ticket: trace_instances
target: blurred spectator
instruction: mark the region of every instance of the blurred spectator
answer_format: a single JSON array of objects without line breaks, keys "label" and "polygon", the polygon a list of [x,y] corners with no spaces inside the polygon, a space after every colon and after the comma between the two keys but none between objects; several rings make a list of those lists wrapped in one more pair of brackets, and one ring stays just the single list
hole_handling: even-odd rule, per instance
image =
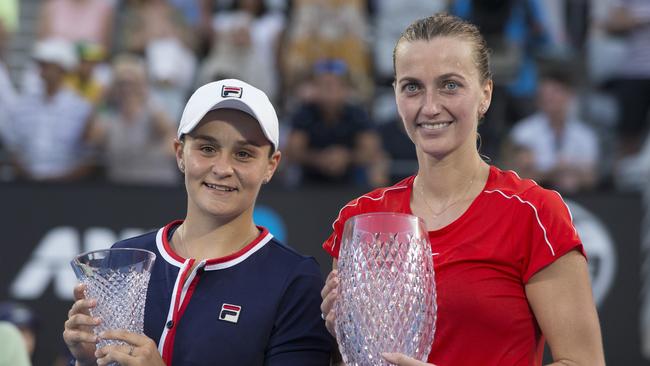
[{"label": "blurred spectator", "polygon": [[87,176],[91,171],[85,148],[85,133],[92,110],[91,105],[85,101],[75,93],[64,86],[64,79],[67,73],[76,67],[77,59],[74,47],[70,42],[60,39],[49,39],[37,42],[34,48],[33,57],[38,63],[44,89],[31,93],[23,93],[9,109],[9,118],[0,133],[4,140],[19,174],[27,179],[40,180],[56,180],[60,181],[77,179]]},{"label": "blurred spectator", "polygon": [[2,139],[2,135],[1,131],[7,129],[9,107],[15,105],[16,95],[16,91],[12,82],[7,65],[5,63],[7,55],[6,52],[13,30],[17,27],[18,15],[18,2],[13,0],[9,0],[5,2],[0,2],[0,180],[8,180],[13,178],[13,170],[10,165],[10,160]]},{"label": "blurred spectator", "polygon": [[650,1],[644,0],[618,0],[610,13],[605,25],[610,32],[624,35],[626,44],[625,62],[619,63],[617,71],[617,78],[614,85],[614,92],[618,99],[620,115],[619,123],[620,145],[620,152],[623,156],[637,153],[648,131],[650,106]]},{"label": "blurred spectator", "polygon": [[364,99],[369,99],[372,93],[370,53],[368,41],[368,34],[369,22],[367,15],[367,0],[294,0],[282,53],[282,71],[285,79],[284,85],[288,93],[292,93],[306,77],[310,75],[310,66],[320,59],[341,59],[348,65],[350,77],[353,85]]},{"label": "blurred spectator", "polygon": [[417,161],[417,157],[414,145],[407,133],[401,118],[396,118],[388,122],[382,124],[377,128],[382,142],[382,147],[381,162],[376,164],[371,168],[369,176],[373,186],[386,186],[394,184],[407,177],[416,173],[418,166]]},{"label": "blurred spectator", "polygon": [[18,30],[19,22],[19,0],[2,0],[0,3],[0,27],[4,29],[5,32],[10,33],[14,33]]},{"label": "blurred spectator", "polygon": [[140,58],[130,55],[121,55],[114,60],[114,79],[106,108],[93,123],[89,136],[92,143],[102,147],[107,178],[112,182],[123,184],[138,184],[167,185],[177,183],[179,176],[175,162],[172,142],[175,136],[174,123],[161,108],[154,105],[149,92],[145,64]]},{"label": "blurred spectator", "polygon": [[538,2],[546,26],[547,32],[553,46],[551,49],[546,49],[545,53],[551,51],[551,54],[544,54],[543,57],[562,58],[567,58],[579,56],[578,52],[584,45],[589,25],[589,19],[592,3],[600,0],[546,0]]},{"label": "blurred spectator", "polygon": [[7,116],[6,115],[10,106],[15,103],[16,95],[16,91],[12,82],[7,65],[5,63],[5,50],[7,47],[10,36],[10,33],[5,30],[3,21],[0,18],[0,131]]},{"label": "blurred spectator", "polygon": [[4,321],[0,321],[0,366],[27,366],[31,365],[25,345],[25,343],[18,329],[11,323]]},{"label": "blurred spectator", "polygon": [[287,161],[301,168],[303,181],[311,183],[317,182],[369,184],[367,176],[367,168],[374,164],[380,153],[380,141],[365,110],[358,104],[353,103],[349,96],[351,92],[346,64],[340,60],[321,60],[314,65],[314,101],[300,105],[291,120],[292,127],[286,149]]},{"label": "blurred spectator", "polygon": [[484,122],[479,127],[479,132],[483,138],[482,150],[487,155],[498,160],[499,146],[508,129],[514,122],[535,112],[535,94],[538,86],[537,82],[538,72],[534,56],[551,45],[550,39],[539,0],[453,0],[451,7],[452,13],[470,21],[478,26],[492,51],[490,65],[494,82],[492,101]]},{"label": "blurred spectator", "polygon": [[79,63],[74,71],[67,76],[65,82],[67,86],[76,92],[89,102],[95,105],[101,102],[104,95],[104,86],[95,73],[96,68],[99,63],[105,60],[106,56],[105,49],[99,44],[87,42],[79,42],[76,46]]},{"label": "blurred spectator", "polygon": [[[26,351],[30,358],[33,356],[35,348],[36,349],[38,321],[33,311],[26,306],[18,303],[8,301],[0,303],[0,321],[8,322],[14,325],[19,330],[23,340]],[[0,352],[0,356],[2,356],[4,352]]]},{"label": "blurred spectator", "polygon": [[180,13],[167,0],[126,0],[121,16],[118,28],[119,32],[116,51],[121,52],[136,53],[145,57],[149,76],[149,81],[152,86],[151,96],[174,120],[179,119],[189,90],[192,86],[195,76],[197,62],[194,52],[196,38]]},{"label": "blurred spectator", "polygon": [[619,0],[594,0],[591,2],[590,15],[590,21],[587,41],[585,45],[587,49],[586,60],[588,75],[593,84],[598,87],[602,87],[610,83],[616,76],[620,64],[625,60],[626,44],[625,39],[621,36],[608,31],[608,20]]},{"label": "blurred spectator", "polygon": [[38,21],[38,39],[57,38],[62,38],[72,42],[87,41],[100,44],[107,49],[110,49],[112,40],[114,9],[111,3],[105,0],[45,0],[42,6]]},{"label": "blurred spectator", "polygon": [[168,0],[180,13],[183,17],[185,23],[191,28],[192,32],[196,39],[195,44],[196,53],[199,58],[203,58],[209,49],[213,33],[212,26],[212,16],[215,6],[213,0]]},{"label": "blurred spectator", "polygon": [[267,11],[264,0],[236,0],[233,4],[233,9],[219,13],[214,17],[213,26],[215,35],[212,49],[201,68],[198,79],[198,84],[202,85],[208,82],[229,77],[238,78],[256,86],[265,92],[272,101],[276,101],[279,81],[277,61],[281,37],[285,24],[284,15],[278,12],[271,12]]},{"label": "blurred spectator", "polygon": [[182,113],[189,89],[191,88],[195,75],[197,61],[190,49],[185,47],[178,39],[169,38],[152,40],[147,46],[145,54],[146,62],[151,88],[152,99],[156,101],[167,114],[175,120],[179,120]]},{"label": "blurred spectator", "polygon": [[505,155],[511,167],[523,177],[532,178],[542,185],[554,188],[566,193],[570,193],[594,187],[597,182],[597,165],[599,157],[599,142],[597,136],[590,126],[578,119],[575,101],[575,87],[570,68],[557,66],[546,71],[541,77],[537,100],[538,109],[537,113],[518,122],[513,128],[510,134],[510,144]]},{"label": "blurred spectator", "polygon": [[373,60],[375,68],[375,78],[378,83],[382,85],[391,85],[394,79],[394,75],[392,59],[393,49],[403,30],[414,21],[424,16],[447,10],[448,0],[409,0],[407,7],[402,1],[388,0],[374,0],[375,11],[374,20],[373,55]]},{"label": "blurred spectator", "polygon": [[124,0],[119,16],[117,30],[116,47],[114,51],[118,53],[126,52],[144,55],[147,47],[153,40],[168,39],[178,40],[184,48],[194,49],[194,37],[183,16],[166,0]]},{"label": "blurred spectator", "polygon": [[650,193],[650,134],[647,134],[643,145],[637,154],[627,156],[619,160],[616,165],[614,173],[614,178],[617,189],[627,191],[647,192]]}]

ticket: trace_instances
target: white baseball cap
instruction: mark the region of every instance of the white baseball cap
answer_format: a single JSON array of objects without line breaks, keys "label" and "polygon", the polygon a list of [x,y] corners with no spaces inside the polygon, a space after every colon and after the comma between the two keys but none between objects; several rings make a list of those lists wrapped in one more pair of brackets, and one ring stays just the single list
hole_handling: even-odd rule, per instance
[{"label": "white baseball cap", "polygon": [[32,55],[33,59],[37,61],[54,63],[66,70],[71,71],[77,66],[78,62],[77,52],[73,43],[64,39],[54,38],[44,39],[35,43]]},{"label": "white baseball cap", "polygon": [[189,133],[198,125],[201,120],[209,111],[219,109],[235,109],[247,113],[257,120],[266,138],[272,143],[274,150],[278,150],[279,140],[279,127],[277,115],[273,106],[266,94],[262,91],[245,82],[235,79],[225,79],[206,84],[197,89],[188,100],[182,115],[177,135],[179,139],[185,134]]}]

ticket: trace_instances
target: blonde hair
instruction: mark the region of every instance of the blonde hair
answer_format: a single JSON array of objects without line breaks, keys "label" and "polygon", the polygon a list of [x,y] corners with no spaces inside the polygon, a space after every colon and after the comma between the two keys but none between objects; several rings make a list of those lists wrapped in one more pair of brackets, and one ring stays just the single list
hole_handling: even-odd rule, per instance
[{"label": "blonde hair", "polygon": [[435,15],[417,20],[407,27],[401,35],[394,48],[393,53],[393,66],[394,78],[396,74],[395,66],[396,60],[396,52],[400,42],[404,41],[411,42],[421,40],[429,41],[434,38],[448,36],[462,38],[472,43],[473,47],[474,62],[479,72],[480,81],[484,83],[492,78],[489,66],[489,49],[484,38],[476,26],[460,18],[444,13],[440,13]]}]

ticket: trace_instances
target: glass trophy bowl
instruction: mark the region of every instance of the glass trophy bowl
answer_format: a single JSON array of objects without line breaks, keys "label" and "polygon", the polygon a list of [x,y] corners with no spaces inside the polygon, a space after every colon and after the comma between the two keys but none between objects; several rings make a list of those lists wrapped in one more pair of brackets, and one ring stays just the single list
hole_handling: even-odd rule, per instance
[{"label": "glass trophy bowl", "polygon": [[432,253],[427,231],[422,220],[412,215],[396,213],[369,213],[350,218],[345,225],[338,262],[339,294],[335,307],[336,315],[335,329],[338,343],[344,362],[348,366],[391,365],[380,356],[384,352],[398,352],[425,362],[434,339],[436,316],[436,293]]},{"label": "glass trophy bowl", "polygon": [[[80,254],[70,262],[78,280],[86,286],[85,294],[86,298],[98,300],[96,307],[90,309],[91,316],[101,318],[102,322],[93,329],[96,335],[106,330],[118,329],[141,334],[144,326],[144,310],[148,285],[152,268],[156,255],[148,250],[125,248],[116,248],[114,249],[98,250]],[[120,341],[100,339],[96,348],[100,348],[112,344],[124,344]]]}]

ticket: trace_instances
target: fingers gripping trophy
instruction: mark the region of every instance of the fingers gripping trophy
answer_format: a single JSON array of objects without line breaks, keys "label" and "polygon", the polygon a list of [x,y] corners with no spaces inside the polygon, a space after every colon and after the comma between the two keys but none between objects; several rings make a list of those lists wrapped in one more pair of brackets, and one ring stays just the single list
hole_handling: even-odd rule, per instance
[{"label": "fingers gripping trophy", "polygon": [[426,361],[434,337],[436,316],[436,296],[432,252],[427,232],[421,219],[412,215],[396,213],[370,213],[352,217],[346,222],[338,264],[339,284],[339,297],[335,305],[336,318],[335,325],[337,339],[344,363],[349,366],[382,366],[390,364],[382,357],[382,353],[401,353],[422,361]]},{"label": "fingers gripping trophy", "polygon": [[[93,330],[95,335],[99,337],[102,332],[112,330],[123,330],[142,335],[144,323],[144,312],[147,290],[155,254],[147,250],[123,248],[104,249],[81,254],[70,261],[75,274],[84,287],[85,298],[96,301],[96,306],[89,309],[90,315],[101,320]],[[132,354],[133,347],[122,341],[98,338],[97,349],[111,345],[131,347],[127,353]],[[113,362],[109,366],[117,366],[119,363]]]}]

